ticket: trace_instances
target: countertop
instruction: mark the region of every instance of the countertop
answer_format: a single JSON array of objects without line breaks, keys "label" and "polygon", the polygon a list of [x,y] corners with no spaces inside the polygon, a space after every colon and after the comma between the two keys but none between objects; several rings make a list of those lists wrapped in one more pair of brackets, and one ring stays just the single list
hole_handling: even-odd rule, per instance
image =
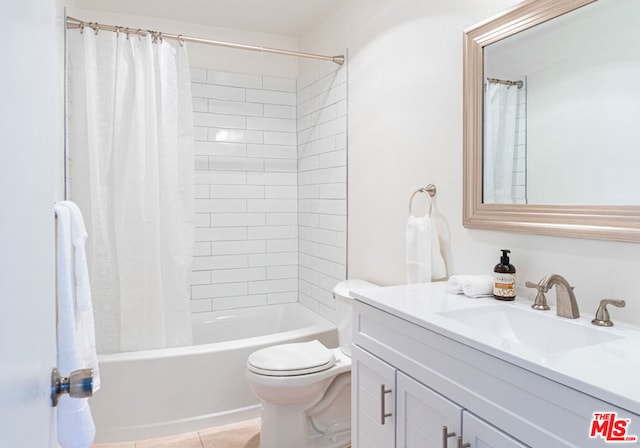
[{"label": "countertop", "polygon": [[[535,311],[530,308],[532,301],[519,297],[508,303],[489,298],[474,298],[448,293],[446,289],[446,282],[429,283],[350,290],[355,299],[417,325],[570,387],[621,408],[640,415],[640,327],[616,322],[613,327],[597,327],[591,324],[592,310],[581,310],[581,318],[569,319],[557,316],[554,306],[550,311]],[[588,326],[620,338],[613,341],[551,353],[537,351],[491,333],[445,317],[448,311],[469,309],[482,308],[485,313],[488,306],[499,307],[514,307],[530,313],[544,313],[544,319],[559,319],[568,326]],[[539,328],[540,333],[546,328]]]}]

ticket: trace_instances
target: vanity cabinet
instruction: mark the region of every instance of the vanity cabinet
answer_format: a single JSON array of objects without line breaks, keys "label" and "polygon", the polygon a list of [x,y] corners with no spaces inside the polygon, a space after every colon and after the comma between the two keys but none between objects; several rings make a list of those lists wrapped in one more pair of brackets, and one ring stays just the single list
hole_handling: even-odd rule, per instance
[{"label": "vanity cabinet", "polygon": [[[572,447],[603,447],[604,439],[588,437],[594,412],[612,412],[628,416],[629,412],[511,363],[357,300],[354,307],[354,343],[352,361],[352,442],[353,448],[408,448],[469,446],[473,448]],[[443,446],[442,426],[455,433]],[[461,443],[455,439],[462,435]]]},{"label": "vanity cabinet", "polygon": [[[359,448],[390,448],[394,447],[447,448],[456,448],[456,437],[462,436],[462,444],[471,443],[471,447],[496,448],[522,448],[526,447],[465,410],[461,407],[364,350],[356,346],[353,350],[352,359],[352,376],[354,386],[352,390],[352,407],[354,427],[352,433],[352,446]],[[443,428],[447,435],[443,440]]]},{"label": "vanity cabinet", "polygon": [[[521,444],[493,426],[488,424],[451,401],[411,378],[401,372],[397,372],[397,421],[396,446],[409,448],[413,447],[430,448],[456,448],[457,437],[462,437],[462,444],[470,443],[472,447],[495,448],[526,448]],[[449,436],[443,438],[443,426]]]}]

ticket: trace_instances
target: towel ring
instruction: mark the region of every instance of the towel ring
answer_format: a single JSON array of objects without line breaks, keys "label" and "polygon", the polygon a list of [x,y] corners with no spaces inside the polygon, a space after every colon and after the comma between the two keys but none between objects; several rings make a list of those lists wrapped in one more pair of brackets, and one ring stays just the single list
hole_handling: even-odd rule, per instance
[{"label": "towel ring", "polygon": [[436,186],[433,184],[429,184],[425,187],[419,188],[418,190],[414,191],[410,198],[409,205],[409,215],[413,215],[412,208],[413,200],[418,193],[424,193],[427,197],[429,201],[429,210],[428,214],[430,217],[432,212],[433,206],[433,198],[436,193]]}]

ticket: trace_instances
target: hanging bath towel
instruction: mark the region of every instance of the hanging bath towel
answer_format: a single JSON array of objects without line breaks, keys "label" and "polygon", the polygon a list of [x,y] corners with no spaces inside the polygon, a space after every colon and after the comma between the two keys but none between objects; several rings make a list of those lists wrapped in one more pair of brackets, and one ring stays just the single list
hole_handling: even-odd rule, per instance
[{"label": "hanging bath towel", "polygon": [[444,260],[441,254],[438,233],[431,216],[416,217],[411,214],[408,219],[406,231],[406,249],[407,283],[418,283],[431,282],[432,280],[444,278],[446,275],[446,269]]},{"label": "hanging bath towel", "polygon": [[[94,369],[93,391],[97,390],[100,384],[95,343],[93,315],[85,251],[85,242],[87,235],[82,216],[76,204],[67,201],[56,203],[55,209],[57,217],[57,290],[58,313],[57,344],[58,348],[57,363],[61,376],[68,377],[72,371],[85,368]],[[58,442],[62,448],[88,448],[92,445],[95,434],[95,428],[87,398],[80,399],[61,396],[58,406]]]}]

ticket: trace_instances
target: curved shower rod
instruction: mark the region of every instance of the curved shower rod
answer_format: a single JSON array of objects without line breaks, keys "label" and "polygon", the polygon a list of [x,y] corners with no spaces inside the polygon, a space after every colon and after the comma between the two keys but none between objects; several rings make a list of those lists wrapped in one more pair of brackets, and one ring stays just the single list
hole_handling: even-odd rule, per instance
[{"label": "curved shower rod", "polygon": [[181,45],[185,42],[189,42],[219,46],[231,48],[271,53],[295,56],[323,60],[334,62],[339,65],[343,65],[345,61],[344,55],[329,56],[271,48],[267,47],[248,45],[186,36],[140,29],[100,24],[96,22],[87,22],[68,16],[66,17],[66,25],[67,29],[79,29],[82,31],[86,28],[90,28],[96,33],[101,30],[131,34],[136,34],[140,36],[152,35],[155,38],[159,39],[168,38],[177,40]]}]

